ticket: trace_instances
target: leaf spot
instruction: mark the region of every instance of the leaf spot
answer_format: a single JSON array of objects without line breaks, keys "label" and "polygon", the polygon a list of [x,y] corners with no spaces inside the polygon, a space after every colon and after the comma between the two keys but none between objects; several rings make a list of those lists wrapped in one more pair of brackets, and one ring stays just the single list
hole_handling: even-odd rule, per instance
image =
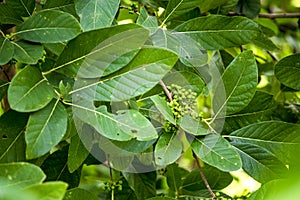
[{"label": "leaf spot", "polygon": [[8,139],[8,136],[5,134],[3,134],[2,137],[2,139]]}]

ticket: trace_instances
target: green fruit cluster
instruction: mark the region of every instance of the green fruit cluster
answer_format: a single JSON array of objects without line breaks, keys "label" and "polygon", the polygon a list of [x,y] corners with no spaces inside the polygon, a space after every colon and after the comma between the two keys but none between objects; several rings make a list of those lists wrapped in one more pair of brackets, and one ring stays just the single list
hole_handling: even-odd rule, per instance
[{"label": "green fruit cluster", "polygon": [[122,190],[122,185],[123,181],[121,180],[120,180],[116,182],[107,182],[103,183],[105,184],[104,190],[109,192],[109,191],[117,189],[120,191]]},{"label": "green fruit cluster", "polygon": [[196,111],[197,107],[197,93],[192,91],[191,89],[187,89],[178,85],[174,84],[170,85],[172,86],[167,86],[168,90],[172,93],[174,99],[170,102],[168,104],[172,110],[173,113],[176,119],[180,118],[184,115],[190,115],[193,117],[197,117],[198,115]]}]

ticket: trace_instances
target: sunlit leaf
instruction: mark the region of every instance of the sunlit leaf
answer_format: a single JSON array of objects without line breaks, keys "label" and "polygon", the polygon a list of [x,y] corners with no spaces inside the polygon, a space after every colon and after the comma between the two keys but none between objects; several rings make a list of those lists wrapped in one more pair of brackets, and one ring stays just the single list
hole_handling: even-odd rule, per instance
[{"label": "sunlit leaf", "polygon": [[242,17],[229,17],[217,15],[211,15],[209,16],[196,18],[188,21],[182,24],[175,28],[175,30],[180,32],[185,35],[197,41],[200,46],[205,49],[212,50],[222,49],[224,48],[238,46],[249,43],[258,36],[259,32],[258,25],[252,21],[246,18]]},{"label": "sunlit leaf", "polygon": [[92,1],[88,0],[76,0],[75,5],[77,13],[80,18],[80,23],[84,31],[92,30],[105,27],[111,26],[112,23],[119,8],[120,0],[113,0],[115,1],[107,0],[96,0]]},{"label": "sunlit leaf", "polygon": [[201,122],[195,119],[188,115],[184,115],[179,121],[178,123],[180,127],[181,128],[185,131],[191,134],[196,136],[201,135],[206,135],[210,132],[209,131],[208,127]]},{"label": "sunlit leaf", "polygon": [[53,101],[46,106],[46,107],[41,110],[30,115],[25,135],[26,143],[27,144],[26,153],[27,158],[35,158],[43,155],[49,151],[58,144],[63,137],[66,132],[67,126],[67,113],[63,105],[57,100],[53,100]]},{"label": "sunlit leaf", "polygon": [[195,138],[192,143],[191,146],[193,150],[193,151],[200,159],[206,163],[215,167],[223,171],[234,171],[240,169],[242,165],[241,160],[239,155],[227,140],[224,139],[221,135],[215,134],[211,134],[206,136],[202,139]]},{"label": "sunlit leaf", "polygon": [[37,199],[44,200],[62,200],[66,191],[68,184],[63,182],[56,181],[54,182],[48,182],[41,184],[32,185],[24,189],[25,192],[29,192],[34,193],[37,198]]},{"label": "sunlit leaf", "polygon": [[42,75],[40,71],[35,67],[27,66],[15,76],[10,84],[8,91],[8,100],[12,109],[22,112],[27,112],[36,111],[44,107],[51,101],[55,94],[53,89],[47,81]]},{"label": "sunlit leaf", "polygon": [[27,40],[34,42],[49,43],[53,43],[62,42],[73,39],[75,37],[80,33],[81,29],[80,25],[76,18],[70,14],[63,12],[55,10],[45,10],[39,12],[32,16],[26,21],[17,27],[16,35],[21,38]]},{"label": "sunlit leaf", "polygon": [[153,102],[155,106],[164,117],[173,124],[176,125],[176,121],[175,120],[171,109],[168,105],[165,99],[157,95],[155,95],[150,98]]}]

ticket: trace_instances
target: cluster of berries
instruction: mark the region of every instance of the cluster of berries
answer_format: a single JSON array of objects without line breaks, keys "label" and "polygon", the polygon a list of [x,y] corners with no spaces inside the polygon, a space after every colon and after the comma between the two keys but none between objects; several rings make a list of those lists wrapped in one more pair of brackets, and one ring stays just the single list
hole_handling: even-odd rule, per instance
[{"label": "cluster of berries", "polygon": [[105,182],[105,188],[104,186],[105,191],[109,191],[108,192],[112,190],[118,189],[120,192],[122,189],[122,185],[123,181],[121,180],[120,180],[116,182]]}]

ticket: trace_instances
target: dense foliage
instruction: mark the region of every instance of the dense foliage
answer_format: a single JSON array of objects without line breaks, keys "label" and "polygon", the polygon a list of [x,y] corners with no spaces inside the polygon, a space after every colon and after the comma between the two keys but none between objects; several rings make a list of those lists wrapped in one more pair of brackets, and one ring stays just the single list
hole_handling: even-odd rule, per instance
[{"label": "dense foliage", "polygon": [[[156,200],[218,198],[274,199],[274,190],[278,199],[292,199],[298,191],[292,188],[299,186],[297,170],[300,140],[300,51],[296,1],[223,0],[121,0],[40,0],[6,0],[0,2],[0,66],[0,96],[2,103],[0,122],[0,199],[18,200],[22,195],[22,200],[59,199],[119,199]],[[230,185],[235,178],[232,172],[242,170],[262,185],[256,192],[230,195],[223,189]],[[272,15],[271,12],[294,13],[283,15]]]}]

